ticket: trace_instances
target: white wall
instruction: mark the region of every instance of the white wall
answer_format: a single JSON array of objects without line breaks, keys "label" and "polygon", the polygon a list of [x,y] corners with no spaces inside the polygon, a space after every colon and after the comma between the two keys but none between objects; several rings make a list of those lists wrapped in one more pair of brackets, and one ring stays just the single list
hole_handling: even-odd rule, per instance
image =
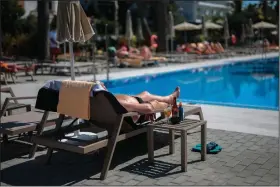
[{"label": "white wall", "polygon": [[24,3],[24,5],[25,13],[23,17],[27,17],[30,13],[32,11],[36,9],[37,9],[37,1],[27,1],[25,0]]},{"label": "white wall", "polygon": [[[25,13],[23,17],[27,17],[30,13],[32,11],[37,9],[37,1],[35,1],[25,0],[24,3],[24,5]],[[51,1],[52,5],[52,11],[51,9],[52,13],[54,13],[56,16],[57,10],[58,1]]]}]

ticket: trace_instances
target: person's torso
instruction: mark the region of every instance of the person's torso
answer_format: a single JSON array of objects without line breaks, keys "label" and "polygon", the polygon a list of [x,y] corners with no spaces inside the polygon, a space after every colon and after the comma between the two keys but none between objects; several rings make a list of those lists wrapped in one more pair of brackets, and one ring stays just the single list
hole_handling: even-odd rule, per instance
[{"label": "person's torso", "polygon": [[57,48],[58,46],[59,45],[51,40],[57,41],[56,40],[56,31],[50,31],[49,33],[49,37],[50,47],[53,48]]}]

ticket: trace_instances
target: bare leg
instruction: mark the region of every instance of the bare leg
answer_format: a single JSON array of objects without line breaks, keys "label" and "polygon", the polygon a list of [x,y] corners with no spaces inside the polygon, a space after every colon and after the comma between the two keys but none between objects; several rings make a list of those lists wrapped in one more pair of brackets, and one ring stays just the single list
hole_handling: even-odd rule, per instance
[{"label": "bare leg", "polygon": [[156,100],[156,101],[160,102],[169,103],[167,104],[172,104],[173,98],[176,97],[178,98],[180,94],[180,88],[178,87],[177,86],[173,93],[167,96],[161,96],[150,94],[149,92],[145,91],[137,95],[139,97],[145,102],[148,102]]}]

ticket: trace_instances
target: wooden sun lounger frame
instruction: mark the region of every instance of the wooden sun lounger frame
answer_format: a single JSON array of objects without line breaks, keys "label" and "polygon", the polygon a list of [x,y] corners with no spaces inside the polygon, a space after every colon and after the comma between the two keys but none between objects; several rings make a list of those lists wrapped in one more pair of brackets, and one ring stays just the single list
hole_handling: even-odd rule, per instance
[{"label": "wooden sun lounger frame", "polygon": [[[70,70],[71,66],[69,61],[69,64],[58,64],[60,63],[55,64],[51,64],[49,65],[50,69],[50,72],[51,74],[54,70],[55,73],[57,69],[61,69],[65,68]],[[74,67],[77,71],[78,75],[81,76],[81,73],[79,68],[92,67],[93,67],[93,63],[91,62],[87,62],[89,63],[82,63],[84,64],[80,63],[81,64],[77,63],[76,63]]]},{"label": "wooden sun lounger frame", "polygon": [[[11,115],[13,110],[22,108],[26,108],[26,112],[31,111],[31,105],[27,104],[21,104],[17,101],[19,100],[30,99],[36,99],[36,97],[16,97],[11,87],[3,87],[5,88],[0,88],[0,92],[7,93],[8,93],[12,96],[10,97],[5,99],[5,100],[1,108],[0,109],[0,118],[5,115],[6,111],[8,114],[9,115]],[[15,104],[14,106],[9,106],[9,102],[12,100],[13,100]]]},{"label": "wooden sun lounger frame", "polygon": [[0,73],[0,77],[3,76],[3,79],[1,80],[4,80],[5,84],[8,85],[7,79],[10,77],[11,78],[13,83],[15,84],[16,83],[15,80],[15,73],[13,72],[8,71],[3,68],[2,69]]},{"label": "wooden sun lounger frame", "polygon": [[[17,127],[17,128],[8,129],[2,128],[4,129],[0,129],[0,135],[3,135],[3,140],[4,142],[8,142],[8,135],[14,136],[15,135],[19,135],[23,133],[28,133],[28,134],[30,137],[33,133],[33,131],[43,131],[43,129],[39,129],[37,128],[41,126],[45,127],[53,125],[54,124],[50,122],[54,120],[48,121],[48,119],[49,113],[46,114],[44,113],[42,118],[40,122],[37,124],[42,124],[40,125],[33,125],[37,123],[35,122],[30,122],[29,124],[27,123],[26,125]],[[0,112],[0,119],[7,110],[8,104],[11,100],[17,101],[19,100],[34,99],[38,98],[35,96],[29,96],[25,97],[14,97],[6,98],[2,109]],[[33,114],[34,114],[39,112],[33,111],[31,111],[31,105],[26,105],[27,107],[27,112]],[[18,114],[17,116],[24,115],[22,114]]]},{"label": "wooden sun lounger frame", "polygon": [[126,60],[124,59],[120,59],[118,63],[118,65],[121,65],[122,64],[126,66],[127,67],[147,67],[149,65],[154,65],[158,64],[156,62],[156,60],[152,60],[148,59],[149,60],[143,60],[145,59],[141,60],[141,61],[139,65],[138,64],[136,65],[132,63],[126,62]]},{"label": "wooden sun lounger frame", "polygon": [[[130,138],[143,133],[147,132],[147,126],[127,133],[121,134],[120,133],[124,119],[125,118],[134,116],[139,114],[135,112],[129,112],[118,116],[116,120],[116,127],[110,138],[99,141],[86,146],[82,146],[68,145],[62,142],[58,142],[55,138],[51,140],[47,138],[39,137],[42,133],[41,129],[43,129],[43,123],[40,123],[38,127],[37,136],[32,137],[32,142],[34,142],[29,157],[32,158],[35,154],[38,144],[48,147],[47,156],[47,161],[49,164],[54,149],[60,149],[81,154],[86,154],[101,148],[107,147],[108,152],[107,153],[104,160],[104,164],[102,169],[100,178],[103,180],[107,177],[107,174],[110,166],[117,142]],[[56,122],[56,126],[55,131],[56,132],[61,128],[65,115],[60,114]],[[44,116],[49,114],[45,112]]]},{"label": "wooden sun lounger frame", "polygon": [[[32,140],[33,144],[29,157],[31,158],[34,157],[38,144],[48,147],[47,156],[47,163],[49,163],[54,149],[59,149],[63,150],[82,154],[86,154],[101,148],[107,147],[107,153],[105,157],[103,167],[101,173],[100,180],[104,180],[107,176],[117,142],[130,138],[143,133],[146,133],[148,128],[147,126],[137,129],[127,133],[120,134],[125,117],[131,117],[140,114],[136,112],[128,112],[123,114],[119,114],[116,118],[115,123],[115,127],[110,137],[85,146],[72,145],[57,141],[58,137],[52,137],[52,138],[40,136],[44,127],[44,123],[40,123],[38,126],[37,136],[33,136]],[[197,106],[189,106],[189,110],[185,111],[185,115],[199,115],[200,120],[204,120],[202,112],[201,107]],[[60,114],[58,120],[57,118],[54,134],[58,132],[61,128],[65,115]],[[44,117],[48,115],[48,111],[45,111],[42,121],[45,121]],[[156,111],[161,113],[161,116],[164,115],[162,111]]]}]

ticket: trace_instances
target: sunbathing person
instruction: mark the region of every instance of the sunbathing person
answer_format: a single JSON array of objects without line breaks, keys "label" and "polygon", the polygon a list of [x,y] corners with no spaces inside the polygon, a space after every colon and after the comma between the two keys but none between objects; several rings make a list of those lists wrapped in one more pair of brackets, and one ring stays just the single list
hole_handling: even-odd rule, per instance
[{"label": "sunbathing person", "polygon": [[217,53],[221,52],[220,51],[218,47],[215,43],[211,42],[210,45],[213,50]]},{"label": "sunbathing person", "polygon": [[187,53],[191,53],[198,54],[200,55],[201,53],[197,47],[198,46],[194,43],[190,43],[192,44],[187,44],[186,49],[185,49]]},{"label": "sunbathing person", "polygon": [[214,45],[216,45],[220,52],[224,52],[224,49],[220,42],[218,42]]},{"label": "sunbathing person", "polygon": [[[181,88],[177,87],[176,88],[172,94],[165,96],[154,95],[146,91],[143,92],[134,96],[120,94],[116,94],[115,96],[116,98],[123,107],[129,112],[138,112],[141,114],[146,114],[144,119],[140,119],[140,115],[132,117],[135,122],[140,122],[145,119],[147,120],[151,120],[151,121],[155,120],[155,112],[162,110],[166,108],[170,105],[172,104],[174,97],[178,98],[180,95],[180,89]],[[102,86],[103,88],[107,90],[103,83],[99,82]]]}]

